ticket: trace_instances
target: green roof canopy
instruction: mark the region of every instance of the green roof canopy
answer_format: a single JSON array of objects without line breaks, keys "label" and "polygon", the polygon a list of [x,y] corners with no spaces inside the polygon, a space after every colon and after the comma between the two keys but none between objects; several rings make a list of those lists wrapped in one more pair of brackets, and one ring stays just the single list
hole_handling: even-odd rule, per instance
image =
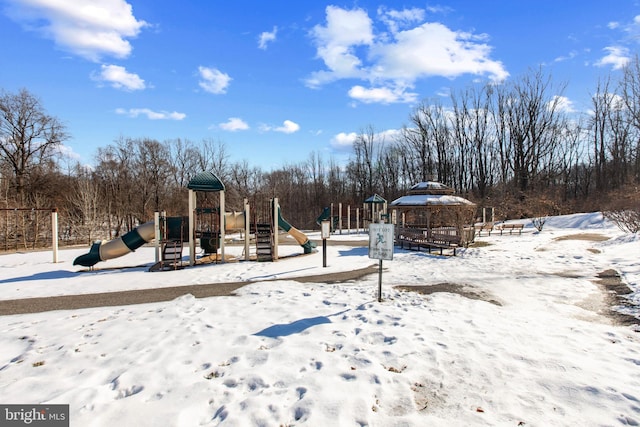
[{"label": "green roof canopy", "polygon": [[364,201],[364,203],[371,204],[381,204],[386,203],[386,200],[377,194],[373,194],[375,195],[371,196]]},{"label": "green roof canopy", "polygon": [[196,191],[211,192],[215,192],[224,191],[225,187],[218,177],[213,173],[208,171],[204,171],[199,173],[192,178],[188,183],[187,188]]}]

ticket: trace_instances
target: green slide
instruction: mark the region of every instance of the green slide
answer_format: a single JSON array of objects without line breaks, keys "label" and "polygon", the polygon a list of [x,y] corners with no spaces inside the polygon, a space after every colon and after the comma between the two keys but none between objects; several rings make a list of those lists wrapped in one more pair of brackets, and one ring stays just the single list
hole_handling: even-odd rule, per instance
[{"label": "green slide", "polygon": [[278,226],[291,235],[303,248],[305,254],[310,254],[316,246],[315,242],[310,241],[306,235],[291,225],[282,217],[281,212],[278,205]]},{"label": "green slide", "polygon": [[151,221],[141,225],[122,236],[122,237],[105,242],[95,242],[88,253],[78,257],[74,260],[73,265],[79,265],[87,267],[91,267],[99,262],[118,257],[134,251],[144,244],[154,239],[155,235],[155,222]]}]

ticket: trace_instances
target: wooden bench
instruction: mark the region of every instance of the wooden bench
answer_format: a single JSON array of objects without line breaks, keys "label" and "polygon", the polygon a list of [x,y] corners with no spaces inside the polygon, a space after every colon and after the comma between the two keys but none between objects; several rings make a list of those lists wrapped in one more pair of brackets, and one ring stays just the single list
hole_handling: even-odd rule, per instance
[{"label": "wooden bench", "polygon": [[504,231],[509,230],[509,231],[510,236],[513,232],[517,230],[521,236],[521,234],[524,226],[524,224],[520,223],[509,223],[507,224],[500,224],[498,227],[500,231],[501,236],[502,235]]},{"label": "wooden bench", "polygon": [[443,249],[452,249],[454,257],[456,254],[456,248],[461,245],[461,241],[460,236],[443,234],[433,234],[428,236],[423,233],[403,231],[398,234],[397,241],[404,250],[406,244],[409,250],[416,248],[419,250],[422,248],[426,248],[429,253],[431,253],[431,248],[438,248],[440,255],[443,255]]},{"label": "wooden bench", "polygon": [[404,248],[405,244],[408,246],[408,249],[412,249],[414,246],[419,248],[424,245],[427,241],[426,235],[423,233],[414,232],[406,231],[402,231],[397,238],[398,243],[400,243],[401,248]]},{"label": "wooden bench", "polygon": [[430,239],[428,243],[428,250],[430,254],[430,247],[440,248],[440,255],[444,254],[442,253],[443,249],[452,249],[454,257],[456,254],[456,248],[461,245],[461,240],[460,236],[454,235],[437,234],[433,234]]},{"label": "wooden bench", "polygon": [[486,223],[478,223],[474,225],[474,227],[478,234],[478,237],[481,237],[482,231],[486,231],[489,237],[494,228],[494,226],[493,222],[488,222]]}]

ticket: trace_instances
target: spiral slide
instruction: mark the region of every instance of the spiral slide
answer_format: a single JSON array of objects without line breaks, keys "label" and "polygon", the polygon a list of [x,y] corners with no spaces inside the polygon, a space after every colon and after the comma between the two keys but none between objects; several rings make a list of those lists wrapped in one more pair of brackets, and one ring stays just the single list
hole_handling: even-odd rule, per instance
[{"label": "spiral slide", "polygon": [[79,265],[87,267],[91,267],[99,262],[119,257],[134,251],[144,244],[155,238],[155,221],[150,221],[139,226],[119,238],[114,239],[110,241],[103,241],[94,243],[88,253],[80,256],[74,260],[73,265]]}]

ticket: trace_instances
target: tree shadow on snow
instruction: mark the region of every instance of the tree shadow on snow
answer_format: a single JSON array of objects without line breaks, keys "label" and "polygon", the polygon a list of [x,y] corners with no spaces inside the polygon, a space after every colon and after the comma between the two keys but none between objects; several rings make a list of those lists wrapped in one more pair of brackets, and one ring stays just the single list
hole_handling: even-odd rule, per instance
[{"label": "tree shadow on snow", "polygon": [[272,338],[276,338],[300,333],[314,326],[323,324],[332,323],[329,317],[336,316],[345,313],[347,310],[326,316],[321,316],[310,318],[301,319],[287,324],[276,324],[254,334],[256,336],[260,336]]},{"label": "tree shadow on snow", "polygon": [[62,279],[76,277],[78,276],[78,273],[65,270],[56,270],[58,271],[43,272],[37,273],[27,276],[16,277],[4,279],[0,279],[0,284],[27,281],[49,280],[56,279]]},{"label": "tree shadow on snow", "polygon": [[368,247],[355,247],[348,250],[340,250],[339,253],[340,256],[359,256],[368,255]]}]

